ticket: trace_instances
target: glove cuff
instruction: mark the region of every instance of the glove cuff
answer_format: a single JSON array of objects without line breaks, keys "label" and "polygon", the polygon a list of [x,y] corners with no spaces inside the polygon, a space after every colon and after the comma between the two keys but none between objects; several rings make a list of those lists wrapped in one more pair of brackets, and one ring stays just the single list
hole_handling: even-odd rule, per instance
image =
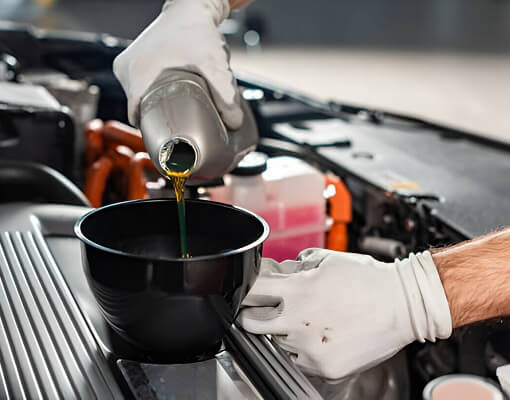
[{"label": "glove cuff", "polygon": [[410,254],[409,257],[403,260],[396,260],[396,267],[403,286],[406,299],[412,328],[414,332],[415,339],[422,342],[426,339],[432,341],[438,338],[444,339],[450,337],[452,330],[452,323],[450,311],[447,299],[436,267],[430,252],[426,251],[425,252],[416,254]]}]

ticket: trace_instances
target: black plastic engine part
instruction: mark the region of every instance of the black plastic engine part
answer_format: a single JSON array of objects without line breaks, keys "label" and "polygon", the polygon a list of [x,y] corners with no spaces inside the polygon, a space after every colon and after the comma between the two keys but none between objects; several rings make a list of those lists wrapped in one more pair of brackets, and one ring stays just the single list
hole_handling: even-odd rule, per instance
[{"label": "black plastic engine part", "polygon": [[5,82],[0,82],[0,160],[11,160],[35,162],[54,168],[72,180],[75,160],[74,153],[74,124],[69,110],[61,106],[49,92],[41,86],[20,84]]},{"label": "black plastic engine part", "polygon": [[0,160],[0,202],[10,202],[19,201],[49,203],[85,206],[90,207],[90,204],[84,194],[67,178],[57,171],[49,167],[35,163],[6,160]]}]

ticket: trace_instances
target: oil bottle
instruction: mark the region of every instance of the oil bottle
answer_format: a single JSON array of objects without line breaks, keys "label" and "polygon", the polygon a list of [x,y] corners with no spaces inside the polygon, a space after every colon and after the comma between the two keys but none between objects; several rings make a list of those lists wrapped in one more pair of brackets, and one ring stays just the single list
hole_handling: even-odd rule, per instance
[{"label": "oil bottle", "polygon": [[194,160],[192,170],[188,183],[199,184],[221,177],[235,167],[245,154],[255,149],[258,138],[257,127],[252,113],[247,103],[242,99],[242,107],[244,116],[241,128],[236,131],[231,131],[226,128],[214,104],[208,87],[204,79],[195,73],[171,69],[163,72],[147,92],[140,104],[140,127],[145,146],[152,160],[162,175],[166,176],[166,165],[174,156],[186,154]]}]

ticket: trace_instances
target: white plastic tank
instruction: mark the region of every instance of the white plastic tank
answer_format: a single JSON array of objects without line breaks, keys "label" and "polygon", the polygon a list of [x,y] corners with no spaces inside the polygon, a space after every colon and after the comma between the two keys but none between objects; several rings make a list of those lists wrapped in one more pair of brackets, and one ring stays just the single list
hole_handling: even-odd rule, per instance
[{"label": "white plastic tank", "polygon": [[280,261],[287,259],[295,259],[301,250],[312,247],[324,247],[325,240],[326,222],[326,201],[323,194],[325,185],[325,177],[320,171],[300,159],[285,156],[269,158],[262,154],[253,152],[247,155],[233,172],[225,177],[225,186],[209,189],[211,200],[240,206],[256,213],[264,218],[268,223],[271,229],[270,238],[264,243],[263,256]]}]

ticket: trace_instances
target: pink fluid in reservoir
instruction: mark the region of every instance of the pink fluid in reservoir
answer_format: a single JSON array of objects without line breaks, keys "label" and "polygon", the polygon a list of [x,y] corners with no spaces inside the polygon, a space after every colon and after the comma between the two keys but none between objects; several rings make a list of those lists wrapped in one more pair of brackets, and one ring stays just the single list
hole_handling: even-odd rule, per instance
[{"label": "pink fluid in reservoir", "polygon": [[437,384],[437,385],[432,391],[431,400],[455,400],[459,399],[466,400],[503,400],[502,394],[493,386],[480,380],[480,381],[470,378],[453,378]]},{"label": "pink fluid in reservoir", "polygon": [[280,261],[288,259],[295,259],[302,250],[313,247],[323,248],[325,244],[325,235],[327,228],[326,202],[323,193],[325,185],[325,178],[322,173],[302,160],[290,157],[275,157],[267,160],[267,168],[262,174],[245,176],[231,175],[225,177],[225,186],[209,189],[211,200],[232,204],[245,208],[256,213],[266,220],[271,230],[269,238],[263,243],[263,256]]}]

